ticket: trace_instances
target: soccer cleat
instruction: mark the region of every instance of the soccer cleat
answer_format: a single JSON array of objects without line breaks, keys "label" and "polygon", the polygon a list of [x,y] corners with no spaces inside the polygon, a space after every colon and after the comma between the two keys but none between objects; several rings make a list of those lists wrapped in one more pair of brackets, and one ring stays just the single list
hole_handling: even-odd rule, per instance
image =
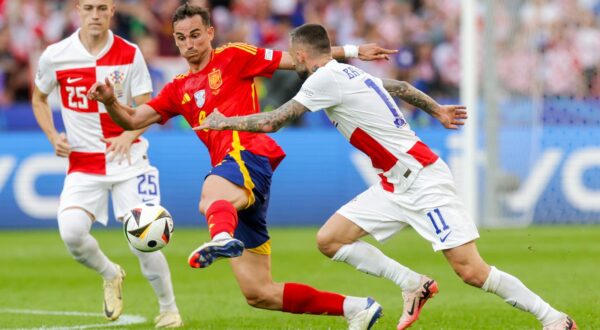
[{"label": "soccer cleat", "polygon": [[578,329],[577,325],[576,324],[568,315],[564,314],[563,313],[563,317],[543,327],[543,330],[573,330]]},{"label": "soccer cleat", "polygon": [[122,282],[126,275],[125,272],[119,265],[115,264],[118,270],[118,274],[112,279],[108,280],[104,279],[104,314],[106,318],[110,320],[114,320],[118,319],[121,314],[123,309],[122,292]]},{"label": "soccer cleat", "polygon": [[183,322],[179,312],[175,311],[168,311],[162,312],[154,319],[155,324],[155,328],[178,328],[183,326]]},{"label": "soccer cleat", "polygon": [[402,330],[409,327],[418,319],[420,312],[427,300],[433,297],[439,291],[438,286],[436,281],[422,275],[420,285],[418,289],[412,292],[403,292],[404,301],[403,312],[401,317],[397,326],[397,330]]},{"label": "soccer cleat", "polygon": [[223,258],[233,258],[242,255],[244,248],[243,242],[234,238],[226,238],[228,239],[215,240],[205,243],[191,253],[188,259],[189,265],[194,268],[206,268],[214,262]]},{"label": "soccer cleat", "polygon": [[348,323],[349,325],[348,330],[367,330],[372,328],[373,326],[383,314],[382,308],[380,304],[370,297],[367,300],[367,305],[364,310],[357,313],[353,316],[347,318]]}]

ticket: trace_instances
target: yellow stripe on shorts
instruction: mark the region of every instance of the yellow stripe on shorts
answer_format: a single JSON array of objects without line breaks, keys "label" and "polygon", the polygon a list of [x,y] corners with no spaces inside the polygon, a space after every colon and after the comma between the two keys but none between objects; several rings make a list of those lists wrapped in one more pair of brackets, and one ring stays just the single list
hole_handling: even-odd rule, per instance
[{"label": "yellow stripe on shorts", "polygon": [[244,186],[246,190],[248,197],[248,202],[245,208],[247,208],[254,204],[255,200],[253,189],[255,186],[250,175],[248,170],[243,160],[241,155],[241,151],[246,149],[241,145],[238,131],[232,131],[232,146],[233,150],[229,154],[237,163],[243,176],[244,180]]},{"label": "yellow stripe on shorts", "polygon": [[249,249],[246,250],[248,251],[257,254],[266,255],[270,255],[271,253],[271,242],[269,239],[268,241],[259,246],[255,248]]}]

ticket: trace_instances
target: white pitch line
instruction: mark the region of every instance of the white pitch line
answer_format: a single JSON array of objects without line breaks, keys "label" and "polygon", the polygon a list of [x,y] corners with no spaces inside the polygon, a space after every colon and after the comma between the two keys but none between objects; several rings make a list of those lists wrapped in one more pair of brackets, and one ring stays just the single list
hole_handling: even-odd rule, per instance
[{"label": "white pitch line", "polygon": [[[146,318],[142,316],[124,314],[116,321],[108,323],[88,324],[72,326],[58,326],[35,328],[21,328],[18,330],[69,330],[84,329],[104,327],[124,326],[143,323],[146,322]],[[0,309],[0,313],[9,314],[18,314],[41,315],[52,315],[75,316],[105,317],[103,313],[95,313],[71,311],[56,311],[40,310],[18,309],[4,308],[6,309]]]}]

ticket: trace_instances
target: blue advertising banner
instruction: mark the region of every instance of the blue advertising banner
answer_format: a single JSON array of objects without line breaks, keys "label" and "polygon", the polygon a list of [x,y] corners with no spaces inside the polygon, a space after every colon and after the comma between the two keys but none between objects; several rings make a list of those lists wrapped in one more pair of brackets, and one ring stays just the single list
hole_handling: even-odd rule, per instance
[{"label": "blue advertising banner", "polygon": [[[501,168],[518,183],[513,191],[509,191],[502,202],[506,213],[522,214],[533,212],[532,218],[538,223],[600,223],[600,147],[597,140],[588,138],[597,135],[597,128],[579,128],[547,127],[537,135],[519,130],[506,130],[502,132]],[[288,155],[274,174],[268,221],[272,225],[318,225],[323,223],[335,210],[378,180],[370,168],[370,160],[350,146],[337,131],[330,129],[287,129],[273,135]],[[0,219],[0,228],[27,228],[56,226],[55,217],[67,162],[55,156],[43,133],[17,132],[0,134],[0,206],[3,215]],[[153,131],[145,136],[150,142],[149,156],[153,165],[159,169],[162,203],[172,214],[177,225],[206,225],[197,208],[204,177],[211,167],[205,147],[190,131]],[[452,166],[456,157],[456,135],[440,130],[431,129],[417,132],[424,141]],[[542,141],[537,149],[522,141]],[[111,225],[119,225],[111,219]]]}]

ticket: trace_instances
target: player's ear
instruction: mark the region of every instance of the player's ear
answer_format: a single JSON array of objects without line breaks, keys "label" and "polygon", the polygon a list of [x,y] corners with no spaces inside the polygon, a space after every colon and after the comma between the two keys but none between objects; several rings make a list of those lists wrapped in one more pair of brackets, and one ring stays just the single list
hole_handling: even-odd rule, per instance
[{"label": "player's ear", "polygon": [[212,41],[214,39],[215,31],[214,26],[211,26],[207,28],[207,34],[210,41]]}]

